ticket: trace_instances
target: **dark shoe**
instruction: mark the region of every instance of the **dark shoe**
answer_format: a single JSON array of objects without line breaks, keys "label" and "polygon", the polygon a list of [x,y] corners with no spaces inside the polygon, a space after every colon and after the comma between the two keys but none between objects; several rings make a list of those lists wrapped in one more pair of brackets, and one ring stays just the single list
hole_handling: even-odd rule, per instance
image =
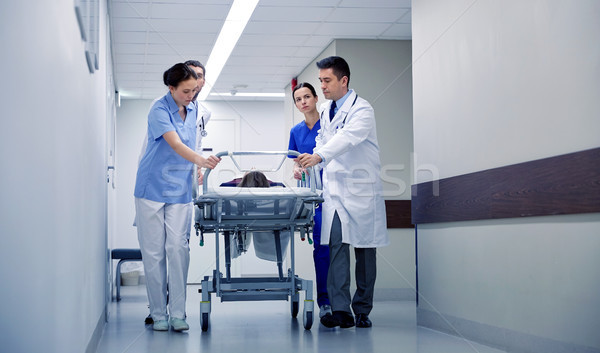
[{"label": "dark shoe", "polygon": [[349,328],[355,326],[354,318],[353,317],[350,313],[343,311],[333,311],[333,318],[337,321],[339,322],[339,326],[342,328]]},{"label": "dark shoe", "polygon": [[151,315],[148,315],[145,319],[145,324],[147,325],[152,324],[154,323],[153,319]]},{"label": "dark shoe", "polygon": [[332,314],[327,313],[320,318],[320,321],[325,327],[332,328],[339,326],[340,326],[340,323],[334,318]]},{"label": "dark shoe", "polygon": [[371,321],[366,314],[357,314],[356,317],[356,327],[366,328],[372,326],[372,322]]}]

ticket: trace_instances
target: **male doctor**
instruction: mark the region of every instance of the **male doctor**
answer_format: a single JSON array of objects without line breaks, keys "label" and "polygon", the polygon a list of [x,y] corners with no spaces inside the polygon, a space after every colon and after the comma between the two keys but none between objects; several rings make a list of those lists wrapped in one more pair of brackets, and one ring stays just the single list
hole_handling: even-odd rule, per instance
[{"label": "male doctor", "polygon": [[[374,288],[376,276],[376,248],[390,244],[387,232],[385,205],[382,197],[381,170],[374,112],[370,104],[349,89],[350,71],[347,63],[342,57],[332,56],[317,62],[322,91],[326,99],[332,100],[321,105],[321,128],[316,139],[316,146],[312,154],[302,154],[296,160],[305,168],[319,164],[324,168],[323,179],[322,243],[330,243],[330,264],[327,285],[333,312],[332,316],[322,318],[322,324],[328,327],[371,327],[372,323],[368,316],[372,309]],[[350,245],[354,247],[356,261],[355,265],[356,291],[351,299],[350,293]]]}]

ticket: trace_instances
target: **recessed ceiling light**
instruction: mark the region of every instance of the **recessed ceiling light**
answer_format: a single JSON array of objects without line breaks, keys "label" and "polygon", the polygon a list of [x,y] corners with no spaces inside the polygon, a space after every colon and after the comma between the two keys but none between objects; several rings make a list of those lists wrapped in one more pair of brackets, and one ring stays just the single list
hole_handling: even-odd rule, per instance
[{"label": "recessed ceiling light", "polygon": [[225,93],[210,93],[210,96],[219,97],[234,97],[232,96],[241,97],[275,97],[273,98],[285,97],[285,93],[281,92],[282,93],[264,93],[238,92],[234,94],[230,93],[232,92],[229,92]]},{"label": "recessed ceiling light", "polygon": [[260,0],[235,0],[230,10],[209,57],[206,66],[206,84],[199,96],[198,99],[202,100],[206,99],[219,76],[231,53],[244,30],[251,16],[259,1]]}]

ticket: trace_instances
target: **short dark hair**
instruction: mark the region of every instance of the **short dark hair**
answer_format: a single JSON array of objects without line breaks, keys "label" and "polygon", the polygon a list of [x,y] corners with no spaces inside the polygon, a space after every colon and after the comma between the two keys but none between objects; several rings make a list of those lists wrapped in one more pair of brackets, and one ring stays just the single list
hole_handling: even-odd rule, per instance
[{"label": "short dark hair", "polygon": [[350,71],[348,63],[341,57],[337,56],[331,56],[318,61],[316,64],[319,69],[325,69],[332,68],[333,72],[340,81],[344,75],[348,77],[348,86],[350,81]]},{"label": "short dark hair", "polygon": [[294,95],[297,90],[304,87],[308,88],[315,97],[317,96],[316,90],[315,89],[310,83],[306,82],[303,82],[299,84],[293,89],[292,96],[293,101],[295,101]]},{"label": "short dark hair", "polygon": [[177,63],[163,73],[163,81],[165,85],[170,86],[176,87],[182,82],[187,80],[191,78],[198,79],[198,76],[194,70],[193,70],[187,65],[183,63]]},{"label": "short dark hair", "polygon": [[244,175],[244,176],[238,185],[240,187],[270,187],[270,184],[263,172],[257,171],[251,171]]},{"label": "short dark hair", "polygon": [[205,76],[206,74],[206,70],[203,64],[196,60],[188,60],[183,64],[190,66],[198,67],[202,69]]}]

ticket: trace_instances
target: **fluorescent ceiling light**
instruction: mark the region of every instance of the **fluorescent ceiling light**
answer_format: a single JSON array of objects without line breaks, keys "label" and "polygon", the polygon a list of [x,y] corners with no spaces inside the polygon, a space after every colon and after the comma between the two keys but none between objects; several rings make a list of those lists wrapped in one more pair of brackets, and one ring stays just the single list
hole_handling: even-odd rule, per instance
[{"label": "fluorescent ceiling light", "polygon": [[239,92],[235,94],[227,93],[210,93],[210,96],[231,97],[281,97],[285,97],[285,93],[241,93]]},{"label": "fluorescent ceiling light", "polygon": [[244,30],[251,16],[259,1],[260,0],[235,0],[230,10],[209,57],[206,67],[206,84],[199,95],[198,99],[202,100],[206,99],[219,76],[231,53]]}]

